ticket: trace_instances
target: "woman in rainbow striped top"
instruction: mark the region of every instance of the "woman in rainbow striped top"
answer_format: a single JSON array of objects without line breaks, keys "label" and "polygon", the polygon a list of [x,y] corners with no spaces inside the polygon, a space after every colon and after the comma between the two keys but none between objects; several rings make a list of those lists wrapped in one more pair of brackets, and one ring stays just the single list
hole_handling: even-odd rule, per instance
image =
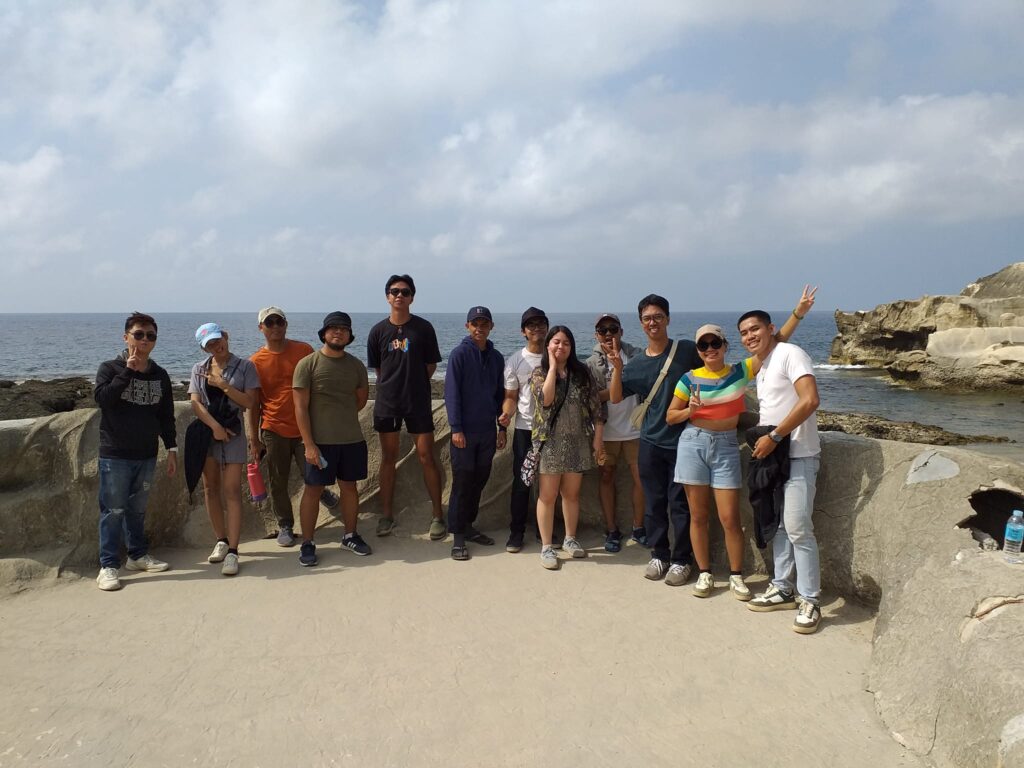
[{"label": "woman in rainbow striped top", "polygon": [[[708,597],[715,585],[710,568],[709,539],[709,517],[713,498],[723,527],[730,568],[729,585],[734,597],[747,602],[752,596],[742,577],[744,542],[739,509],[739,491],[742,484],[738,441],[736,431],[740,415],[744,412],[747,385],[757,374],[763,362],[755,356],[731,365],[724,363],[728,345],[720,326],[704,325],[696,332],[695,341],[704,366],[684,374],[677,384],[666,417],[669,424],[688,422],[679,439],[674,480],[684,484],[690,512],[690,534],[695,560],[700,572],[692,593],[698,597]],[[805,287],[797,307],[776,335],[777,341],[786,341],[813,305],[816,288]]]}]

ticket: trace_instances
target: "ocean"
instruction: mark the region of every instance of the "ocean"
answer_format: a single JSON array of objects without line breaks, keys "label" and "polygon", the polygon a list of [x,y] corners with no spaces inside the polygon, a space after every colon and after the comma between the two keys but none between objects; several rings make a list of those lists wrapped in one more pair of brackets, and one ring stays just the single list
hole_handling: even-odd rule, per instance
[{"label": "ocean", "polygon": [[[822,410],[862,413],[935,425],[960,433],[1002,435],[1024,443],[1024,395],[1003,392],[962,394],[913,390],[894,385],[878,371],[830,366],[827,359],[836,328],[831,314],[813,311],[801,324],[793,340],[807,351],[816,365]],[[0,378],[18,381],[79,376],[93,377],[100,362],[118,355],[122,348],[124,314],[99,313],[95,314],[2,314],[6,332],[0,340]],[[174,382],[187,380],[192,365],[203,357],[194,340],[194,330],[204,322],[215,321],[230,332],[232,352],[246,357],[263,344],[254,313],[168,313],[157,316],[160,336],[152,357],[168,370]],[[721,325],[732,343],[728,360],[735,361],[745,354],[734,328],[739,312],[721,313],[674,313],[669,331],[676,338],[691,338],[697,327],[708,322]],[[423,313],[423,317],[434,324],[443,358],[464,338],[464,313]],[[592,347],[595,313],[550,313],[551,322],[572,328],[580,357],[587,357]],[[497,312],[491,340],[506,357],[523,345],[518,314]],[[319,346],[317,335],[324,313],[290,313],[289,336]],[[365,362],[367,333],[385,314],[352,313],[356,341],[349,350]],[[644,337],[634,309],[618,312],[624,324],[624,340],[643,347]],[[783,321],[790,310],[780,310],[771,314]],[[444,378],[444,361],[434,376]]]}]

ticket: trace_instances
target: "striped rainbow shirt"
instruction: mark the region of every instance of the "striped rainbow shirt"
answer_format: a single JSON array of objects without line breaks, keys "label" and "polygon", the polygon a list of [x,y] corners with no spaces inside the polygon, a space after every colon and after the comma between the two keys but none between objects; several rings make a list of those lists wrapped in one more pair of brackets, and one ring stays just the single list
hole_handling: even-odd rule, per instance
[{"label": "striped rainbow shirt", "polygon": [[674,396],[688,403],[693,390],[699,385],[702,405],[697,414],[699,418],[709,420],[729,418],[743,413],[745,409],[744,397],[747,384],[753,379],[753,358],[748,358],[743,361],[724,368],[716,372],[710,371],[706,366],[690,371],[682,376],[674,389]]}]

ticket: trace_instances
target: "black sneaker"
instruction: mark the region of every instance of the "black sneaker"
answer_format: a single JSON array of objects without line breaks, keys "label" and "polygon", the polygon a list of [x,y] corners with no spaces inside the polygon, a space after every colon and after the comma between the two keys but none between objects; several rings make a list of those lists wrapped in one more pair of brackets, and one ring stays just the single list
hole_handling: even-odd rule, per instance
[{"label": "black sneaker", "polygon": [[648,546],[647,533],[644,526],[638,526],[633,528],[632,531],[631,539],[638,544],[642,546]]},{"label": "black sneaker", "polygon": [[521,551],[523,547],[524,541],[523,542],[524,537],[522,533],[511,533],[509,536],[505,546],[506,552],[511,553],[517,553]]},{"label": "black sneaker", "polygon": [[622,534],[617,528],[616,530],[607,533],[604,544],[604,548],[607,552],[616,553],[621,550]]},{"label": "black sneaker", "polygon": [[318,563],[318,559],[316,553],[316,547],[314,543],[310,542],[306,542],[301,545],[299,558],[301,566],[307,567],[316,566]]},{"label": "black sneaker", "polygon": [[341,540],[341,545],[358,555],[363,556],[371,555],[372,551],[368,544],[364,541],[358,533],[354,533],[350,536],[346,536]]}]

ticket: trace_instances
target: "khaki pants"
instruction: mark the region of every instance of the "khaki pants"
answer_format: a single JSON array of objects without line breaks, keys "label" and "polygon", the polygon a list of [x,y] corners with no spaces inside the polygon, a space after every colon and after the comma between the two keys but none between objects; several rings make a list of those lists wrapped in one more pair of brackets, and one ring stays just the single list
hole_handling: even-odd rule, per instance
[{"label": "khaki pants", "polygon": [[304,446],[300,437],[293,438],[283,437],[269,430],[262,430],[262,440],[266,448],[265,463],[268,491],[271,503],[271,508],[277,522],[278,528],[294,528],[294,518],[289,483],[290,469],[293,461],[298,470],[300,478],[304,476],[305,463]]}]

